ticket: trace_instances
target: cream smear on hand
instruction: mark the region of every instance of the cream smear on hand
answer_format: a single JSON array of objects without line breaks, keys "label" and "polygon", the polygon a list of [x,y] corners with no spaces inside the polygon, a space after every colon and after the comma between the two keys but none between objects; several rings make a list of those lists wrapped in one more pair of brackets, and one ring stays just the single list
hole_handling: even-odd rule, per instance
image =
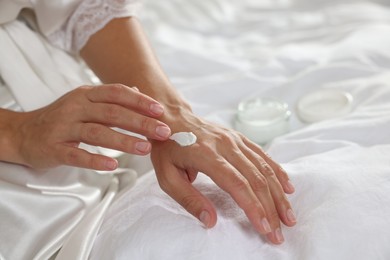
[{"label": "cream smear on hand", "polygon": [[175,141],[176,141],[179,145],[183,147],[185,146],[189,146],[195,143],[196,143],[197,137],[191,132],[177,132],[179,133],[175,133],[168,138]]}]

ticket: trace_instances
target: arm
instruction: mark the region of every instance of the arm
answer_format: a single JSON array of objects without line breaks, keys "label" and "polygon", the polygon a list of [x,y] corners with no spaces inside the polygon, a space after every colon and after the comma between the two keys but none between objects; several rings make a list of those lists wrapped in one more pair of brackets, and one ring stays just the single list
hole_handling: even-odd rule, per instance
[{"label": "arm", "polygon": [[295,190],[289,181],[286,173],[256,145],[251,142],[237,132],[211,124],[193,114],[189,105],[177,92],[171,85],[161,68],[136,18],[123,18],[113,20],[102,29],[92,36],[81,51],[81,55],[96,74],[105,82],[116,82],[131,86],[136,86],[144,93],[155,99],[164,105],[165,112],[161,120],[171,128],[172,132],[185,131],[193,131],[198,138],[197,144],[187,147],[181,147],[170,141],[165,142],[157,141],[152,141],[152,160],[160,186],[173,198],[208,227],[214,226],[217,218],[215,208],[209,200],[191,185],[198,172],[202,172],[209,176],[219,186],[231,195],[236,202],[245,212],[248,218],[259,233],[264,234],[274,243],[278,244],[284,242],[280,227],[281,221],[290,227],[296,223],[295,218],[284,192],[291,193]]}]

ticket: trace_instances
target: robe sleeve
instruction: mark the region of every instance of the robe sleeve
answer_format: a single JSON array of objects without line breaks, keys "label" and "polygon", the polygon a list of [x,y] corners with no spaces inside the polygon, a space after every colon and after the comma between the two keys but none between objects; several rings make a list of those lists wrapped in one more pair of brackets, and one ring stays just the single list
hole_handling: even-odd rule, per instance
[{"label": "robe sleeve", "polygon": [[73,53],[77,53],[88,41],[89,37],[105,26],[110,21],[115,18],[127,17],[136,15],[141,5],[141,0],[70,0],[66,1],[48,0],[0,0],[0,24],[8,22],[16,19],[21,10],[25,8],[34,10],[38,27],[41,33],[54,45],[66,51]]}]

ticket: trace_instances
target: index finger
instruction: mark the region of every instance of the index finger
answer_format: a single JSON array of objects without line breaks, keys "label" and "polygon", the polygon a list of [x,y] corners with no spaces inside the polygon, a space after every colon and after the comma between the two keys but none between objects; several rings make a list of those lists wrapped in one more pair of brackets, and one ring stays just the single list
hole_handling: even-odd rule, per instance
[{"label": "index finger", "polygon": [[120,84],[108,84],[94,87],[86,94],[87,98],[92,102],[97,103],[108,103],[120,105],[126,108],[131,109],[148,116],[159,116],[163,114],[164,109],[162,105],[158,102],[152,98],[142,93],[135,87],[131,88],[127,86]]}]

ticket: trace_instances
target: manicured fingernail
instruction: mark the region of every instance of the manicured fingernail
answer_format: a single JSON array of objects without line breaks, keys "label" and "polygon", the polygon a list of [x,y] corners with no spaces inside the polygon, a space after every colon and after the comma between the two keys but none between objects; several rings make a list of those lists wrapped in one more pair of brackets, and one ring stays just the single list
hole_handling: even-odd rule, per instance
[{"label": "manicured fingernail", "polygon": [[159,126],[156,128],[156,132],[157,136],[161,137],[162,138],[168,138],[170,135],[171,131],[169,127],[165,126]]},{"label": "manicured fingernail", "polygon": [[151,147],[150,143],[146,142],[138,142],[135,144],[135,148],[138,152],[145,153],[146,153],[150,151]]},{"label": "manicured fingernail", "polygon": [[150,105],[150,110],[153,114],[157,115],[161,115],[162,114],[164,110],[162,106],[158,104],[154,104]]},{"label": "manicured fingernail", "polygon": [[292,209],[288,209],[286,213],[287,219],[291,222],[295,223],[296,221],[296,217]]},{"label": "manicured fingernail", "polygon": [[264,217],[261,221],[261,224],[266,233],[270,233],[272,231],[269,223],[267,219],[265,218]]},{"label": "manicured fingernail", "polygon": [[274,232],[275,237],[278,243],[280,243],[284,242],[284,238],[283,236],[280,228],[277,228]]},{"label": "manicured fingernail", "polygon": [[295,190],[295,189],[293,185],[290,181],[287,181],[285,185],[287,186],[285,187],[289,190],[287,191],[294,192]]},{"label": "manicured fingernail", "polygon": [[115,170],[117,168],[118,164],[119,163],[115,160],[108,160],[105,162],[105,166],[107,170]]},{"label": "manicured fingernail", "polygon": [[209,227],[210,219],[210,214],[206,211],[202,211],[199,216],[200,221],[204,224],[206,228]]}]

